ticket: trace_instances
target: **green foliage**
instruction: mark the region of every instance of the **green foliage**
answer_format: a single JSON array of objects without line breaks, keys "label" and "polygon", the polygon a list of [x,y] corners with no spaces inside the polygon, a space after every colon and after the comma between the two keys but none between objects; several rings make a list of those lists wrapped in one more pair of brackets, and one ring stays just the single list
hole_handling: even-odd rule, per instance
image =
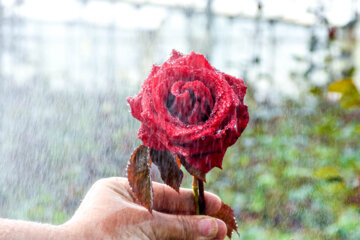
[{"label": "green foliage", "polygon": [[341,95],[340,102],[342,107],[349,109],[355,107],[360,107],[360,94],[352,79],[344,79],[334,82],[329,85],[328,90],[329,92],[338,93]]},{"label": "green foliage", "polygon": [[[238,219],[241,239],[359,239],[360,221],[360,195],[355,193],[359,191],[357,177],[360,173],[360,136],[359,132],[360,120],[355,112],[350,112],[339,107],[335,104],[329,104],[325,102],[318,105],[314,112],[308,113],[300,107],[287,106],[283,109],[292,109],[282,115],[271,119],[252,118],[250,124],[236,145],[227,151],[223,164],[223,171],[215,170],[209,173],[207,188],[220,195],[222,199],[233,207]],[[348,196],[353,196],[350,202]]]},{"label": "green foliage", "polygon": [[23,218],[31,220],[35,219],[39,221],[46,222],[50,222],[56,224],[61,224],[65,222],[70,217],[62,208],[54,206],[55,199],[53,199],[53,197],[47,193],[43,192],[38,197],[38,198],[26,205],[24,211],[25,212]]}]

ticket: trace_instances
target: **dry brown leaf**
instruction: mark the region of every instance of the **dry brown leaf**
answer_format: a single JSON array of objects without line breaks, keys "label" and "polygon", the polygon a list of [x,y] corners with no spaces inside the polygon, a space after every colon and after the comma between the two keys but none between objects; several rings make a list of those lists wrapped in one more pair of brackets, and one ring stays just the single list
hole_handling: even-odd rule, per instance
[{"label": "dry brown leaf", "polygon": [[238,227],[236,221],[234,214],[234,213],[231,207],[224,203],[222,203],[222,205],[219,211],[215,214],[211,214],[208,216],[214,217],[220,219],[226,223],[227,227],[227,235],[231,240],[232,232],[234,230],[239,234],[237,230]]},{"label": "dry brown leaf", "polygon": [[130,186],[136,197],[139,202],[151,212],[152,212],[153,202],[153,193],[152,184],[148,159],[149,158],[148,147],[144,146],[145,145],[140,145],[133,153],[130,159],[127,169],[127,175]]},{"label": "dry brown leaf", "polygon": [[150,152],[150,156],[151,160],[158,168],[160,172],[162,180],[164,181],[164,183],[168,185],[178,192],[183,178],[183,173],[177,165],[175,158],[170,152],[166,151],[159,151],[151,148]]},{"label": "dry brown leaf", "polygon": [[193,176],[194,176],[200,180],[204,182],[206,182],[206,173],[203,172],[197,169],[196,169],[190,164],[182,157],[177,155],[177,156],[175,157],[179,159],[175,161],[180,161],[181,163],[188,172]]}]

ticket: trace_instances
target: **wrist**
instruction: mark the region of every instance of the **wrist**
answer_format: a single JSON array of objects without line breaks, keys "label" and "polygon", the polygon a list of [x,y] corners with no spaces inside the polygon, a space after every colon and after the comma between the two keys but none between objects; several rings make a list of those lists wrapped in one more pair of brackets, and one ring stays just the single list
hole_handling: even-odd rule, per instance
[{"label": "wrist", "polygon": [[89,221],[83,221],[71,220],[59,226],[55,226],[55,230],[54,232],[57,237],[56,239],[78,240],[79,239],[94,240],[103,239],[104,235],[100,230],[97,225],[96,223]]},{"label": "wrist", "polygon": [[4,219],[0,219],[0,240],[11,240],[34,239],[46,239],[50,240],[71,239],[76,239],[71,237],[71,232],[66,230],[61,227],[48,224],[39,223],[19,220]]},{"label": "wrist", "polygon": [[62,239],[72,240],[81,239],[81,233],[80,235],[78,231],[76,231],[77,229],[66,223],[61,225],[55,226],[53,226],[52,230],[53,240]]}]

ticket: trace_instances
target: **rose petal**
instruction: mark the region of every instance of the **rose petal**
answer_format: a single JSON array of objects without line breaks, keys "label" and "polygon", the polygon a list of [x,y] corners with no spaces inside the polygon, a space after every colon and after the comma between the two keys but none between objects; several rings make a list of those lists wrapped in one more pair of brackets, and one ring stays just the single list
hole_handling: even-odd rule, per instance
[{"label": "rose petal", "polygon": [[206,173],[214,167],[221,167],[223,157],[227,148],[236,142],[245,128],[249,120],[247,107],[243,102],[246,91],[244,81],[221,72],[212,67],[204,56],[193,52],[188,55],[184,55],[174,50],[170,59],[161,66],[154,66],[149,76],[144,83],[138,96],[128,99],[133,116],[142,122],[138,135],[145,145],[161,151],[169,151],[175,155],[181,156],[196,169]]}]

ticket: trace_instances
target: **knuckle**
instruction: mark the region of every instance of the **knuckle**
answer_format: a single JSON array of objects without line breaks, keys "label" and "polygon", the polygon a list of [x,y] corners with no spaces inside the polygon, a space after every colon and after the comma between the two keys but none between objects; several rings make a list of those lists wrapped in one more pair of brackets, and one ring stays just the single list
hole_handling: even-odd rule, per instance
[{"label": "knuckle", "polygon": [[100,179],[99,179],[92,185],[95,187],[104,185],[106,183],[106,179],[104,178]]},{"label": "knuckle", "polygon": [[92,188],[95,189],[102,189],[105,185],[106,187],[109,183],[110,182],[108,178],[100,178],[102,179],[98,179],[93,185]]},{"label": "knuckle", "polygon": [[178,216],[178,220],[180,224],[181,228],[180,230],[184,239],[194,239],[195,234],[193,230],[192,232],[193,226],[189,217],[182,216]]},{"label": "knuckle", "polygon": [[119,183],[121,184],[126,183],[126,178],[116,177],[111,177],[107,178],[102,178],[97,180],[94,184],[94,186],[102,186],[114,183]]}]

